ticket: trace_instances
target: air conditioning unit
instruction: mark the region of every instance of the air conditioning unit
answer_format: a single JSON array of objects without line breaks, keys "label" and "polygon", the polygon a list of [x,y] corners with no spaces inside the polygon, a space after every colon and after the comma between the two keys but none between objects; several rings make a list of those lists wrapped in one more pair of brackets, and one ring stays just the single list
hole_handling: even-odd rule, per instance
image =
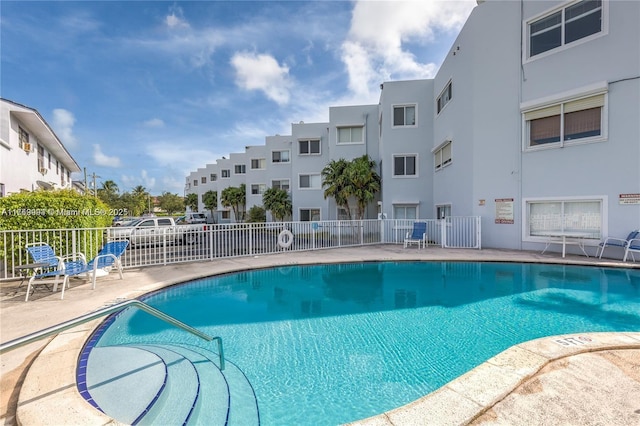
[{"label": "air conditioning unit", "polygon": [[42,166],[39,170],[39,171],[42,175],[46,175],[48,171],[48,169],[43,167]]},{"label": "air conditioning unit", "polygon": [[28,153],[32,151],[31,150],[32,148],[30,143],[23,143],[22,147],[24,151]]}]

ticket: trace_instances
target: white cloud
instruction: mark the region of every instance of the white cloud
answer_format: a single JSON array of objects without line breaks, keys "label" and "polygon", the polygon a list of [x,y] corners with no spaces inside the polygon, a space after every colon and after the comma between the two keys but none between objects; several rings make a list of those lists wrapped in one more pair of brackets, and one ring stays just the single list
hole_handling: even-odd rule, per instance
[{"label": "white cloud", "polygon": [[139,176],[122,175],[121,178],[124,188],[133,188],[139,185],[143,186],[149,191],[153,190],[155,186],[156,180],[154,177],[150,177],[148,173],[145,169],[142,169]]},{"label": "white cloud", "polygon": [[281,105],[287,104],[290,97],[290,89],[292,85],[289,75],[289,68],[285,65],[281,66],[273,56],[266,54],[258,54],[246,52],[240,52],[233,55],[231,62],[236,72],[236,84],[241,88],[245,90],[257,90],[261,91],[270,99]]},{"label": "white cloud", "polygon": [[161,128],[165,126],[165,125],[164,121],[158,118],[153,118],[143,122],[143,126],[151,128]]},{"label": "white cloud", "polygon": [[63,109],[53,109],[53,117],[52,124],[58,137],[64,145],[71,148],[76,146],[76,138],[73,132],[73,127],[76,121],[74,115],[70,111]]},{"label": "white cloud", "polygon": [[170,14],[165,17],[165,25],[171,29],[182,28],[189,28],[190,26],[188,22],[184,19],[183,10],[179,6],[174,5],[170,8],[171,10]]},{"label": "white cloud", "polygon": [[455,31],[460,29],[476,4],[475,0],[448,1],[438,0],[408,1],[389,2],[385,1],[360,1],[355,4],[352,14],[351,26],[347,38],[342,45],[341,56],[349,76],[349,87],[355,96],[374,99],[379,95],[377,88],[381,82],[392,79],[396,80],[426,78],[431,78],[435,75],[438,65],[433,63],[420,63],[414,54],[403,48],[403,44],[413,42],[425,45],[433,40],[435,31]]},{"label": "white cloud", "polygon": [[94,144],[93,160],[95,164],[99,166],[112,167],[116,168],[122,166],[120,158],[113,156],[108,156],[102,152],[102,150],[99,144]]}]

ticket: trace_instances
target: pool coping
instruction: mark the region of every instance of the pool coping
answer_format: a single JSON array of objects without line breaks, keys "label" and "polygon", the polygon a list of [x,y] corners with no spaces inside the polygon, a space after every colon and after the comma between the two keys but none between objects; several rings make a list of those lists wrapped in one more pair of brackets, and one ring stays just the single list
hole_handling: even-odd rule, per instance
[{"label": "pool coping", "polygon": [[[522,343],[509,348],[435,391],[406,405],[375,416],[350,423],[352,425],[385,425],[413,423],[418,420],[422,424],[467,424],[480,416],[553,361],[585,353],[621,349],[640,349],[640,332],[627,332],[619,333],[607,332],[603,333],[584,333],[545,337]],[[28,371],[20,392],[16,417],[19,424],[100,424],[111,425],[119,423],[95,409],[79,393],[76,386],[76,367],[79,355],[85,343],[104,319],[98,319],[59,334],[46,345],[36,358]],[[130,292],[118,300],[134,298],[162,288],[199,278],[254,269],[290,265],[340,263],[358,261],[404,261],[421,260],[434,261],[453,260],[438,258],[389,258],[376,255],[360,259],[339,257],[335,259],[289,259],[285,262],[259,262],[251,267],[244,262],[229,263],[216,272],[193,273],[186,277],[155,282]],[[611,267],[611,262],[574,262],[566,260],[560,262],[556,260],[549,263]],[[522,259],[500,259],[492,261],[533,263]],[[563,339],[579,339],[564,341],[576,343],[564,345],[557,342]],[[549,262],[549,258],[542,258],[537,262]],[[465,261],[483,261],[470,258]],[[618,266],[635,267],[627,264]]]}]

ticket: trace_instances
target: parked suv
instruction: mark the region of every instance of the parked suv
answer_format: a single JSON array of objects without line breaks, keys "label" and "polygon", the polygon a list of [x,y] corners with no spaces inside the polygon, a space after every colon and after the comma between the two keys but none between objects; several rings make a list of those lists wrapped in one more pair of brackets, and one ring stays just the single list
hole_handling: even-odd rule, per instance
[{"label": "parked suv", "polygon": [[206,223],[207,221],[205,213],[189,212],[185,214],[185,219],[186,223],[191,224]]}]

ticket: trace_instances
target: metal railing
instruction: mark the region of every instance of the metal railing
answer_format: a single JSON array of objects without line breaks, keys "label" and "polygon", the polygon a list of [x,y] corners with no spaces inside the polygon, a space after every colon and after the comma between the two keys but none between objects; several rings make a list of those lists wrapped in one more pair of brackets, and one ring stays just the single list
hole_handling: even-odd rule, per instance
[{"label": "metal railing", "polygon": [[[59,256],[72,256],[82,252],[87,260],[92,259],[106,240],[130,239],[130,246],[121,259],[123,267],[138,267],[277,253],[285,251],[302,251],[381,244],[403,244],[406,234],[411,231],[415,221],[427,222],[427,243],[445,248],[481,248],[480,217],[452,217],[444,219],[368,220],[222,224],[213,224],[170,226],[152,230],[142,228],[125,233],[118,228],[59,229],[37,230],[0,230],[0,280],[19,277],[14,267],[32,262],[25,249],[26,244],[36,242],[47,242]],[[290,241],[280,237],[283,232],[290,232],[293,237]]]},{"label": "metal railing", "polygon": [[0,346],[0,354],[4,353],[55,334],[104,316],[121,310],[132,305],[166,322],[190,333],[207,341],[217,340],[219,354],[220,370],[224,370],[225,366],[222,337],[212,337],[150,306],[145,303],[138,300],[129,300],[124,302],[86,314],[77,318],[62,323],[2,344]]}]

